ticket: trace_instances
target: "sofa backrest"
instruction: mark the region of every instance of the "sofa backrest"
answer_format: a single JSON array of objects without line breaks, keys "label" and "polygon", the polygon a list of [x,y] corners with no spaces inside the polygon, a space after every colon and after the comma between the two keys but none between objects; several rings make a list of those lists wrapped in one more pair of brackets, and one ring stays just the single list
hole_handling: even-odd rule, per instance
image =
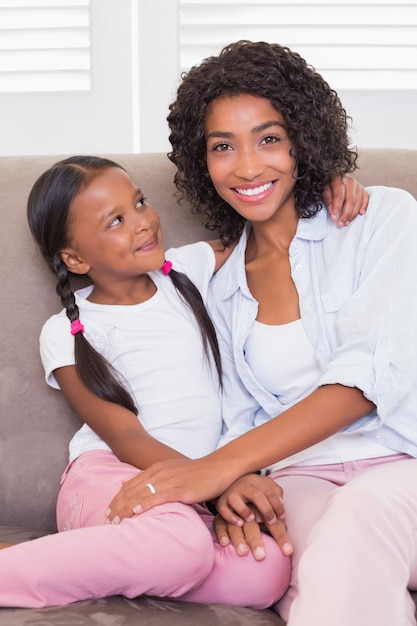
[{"label": "sofa backrest", "polygon": [[[61,308],[59,300],[55,293],[55,279],[40,256],[30,235],[26,221],[26,203],[28,194],[37,177],[61,157],[55,156],[0,157],[0,211],[2,227],[0,231],[1,273],[0,330],[0,525],[14,525],[55,531],[55,501],[59,486],[60,475],[66,466],[69,440],[80,424],[58,391],[50,389],[45,383],[38,351],[39,332],[46,319]],[[110,155],[127,169],[161,216],[166,248],[201,239],[213,238],[213,234],[204,229],[201,216],[193,215],[186,205],[178,206],[174,198],[173,167],[164,154]],[[417,151],[395,150],[363,150],[360,155],[357,177],[364,184],[382,184],[405,188],[417,197]]]}]

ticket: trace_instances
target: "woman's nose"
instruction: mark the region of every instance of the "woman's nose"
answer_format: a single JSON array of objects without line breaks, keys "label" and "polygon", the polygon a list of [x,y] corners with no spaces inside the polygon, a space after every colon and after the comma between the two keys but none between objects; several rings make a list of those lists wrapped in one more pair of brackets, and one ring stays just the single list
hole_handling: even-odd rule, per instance
[{"label": "woman's nose", "polygon": [[241,152],[238,155],[235,170],[235,174],[240,177],[248,180],[252,180],[258,177],[262,173],[264,168],[262,159],[256,150],[249,149]]}]

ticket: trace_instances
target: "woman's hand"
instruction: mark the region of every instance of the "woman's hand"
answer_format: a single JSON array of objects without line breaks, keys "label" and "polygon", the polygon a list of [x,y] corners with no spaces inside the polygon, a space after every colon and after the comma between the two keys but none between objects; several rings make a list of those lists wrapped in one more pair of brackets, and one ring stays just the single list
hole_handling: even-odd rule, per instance
[{"label": "woman's hand", "polygon": [[231,541],[237,553],[242,555],[247,554],[250,549],[257,560],[265,559],[265,550],[259,525],[262,521],[268,533],[272,535],[285,555],[291,555],[293,548],[286,531],[285,516],[285,510],[282,497],[283,493],[282,488],[271,479],[257,474],[248,474],[234,482],[218,499],[216,505],[218,513],[215,519],[214,528],[220,545],[228,545]]},{"label": "woman's hand", "polygon": [[188,504],[211,500],[224,490],[232,481],[226,482],[224,472],[216,472],[204,458],[199,460],[181,459],[174,459],[156,463],[133,478],[125,482],[119,491],[110,503],[106,515],[108,523],[119,523],[121,519],[143,512],[156,506],[168,502],[180,502]]},{"label": "woman's hand", "polygon": [[322,195],[327,207],[332,220],[337,221],[338,226],[346,226],[359,215],[363,215],[366,211],[369,201],[369,194],[362,185],[351,176],[346,175],[342,177],[339,176],[333,179],[330,184],[326,186]]}]

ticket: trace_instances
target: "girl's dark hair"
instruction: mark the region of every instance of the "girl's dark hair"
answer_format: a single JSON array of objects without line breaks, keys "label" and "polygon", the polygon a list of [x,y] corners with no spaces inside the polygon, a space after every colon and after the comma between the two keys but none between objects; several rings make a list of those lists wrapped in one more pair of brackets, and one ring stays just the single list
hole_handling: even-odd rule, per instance
[{"label": "girl's dark hair", "polygon": [[[79,319],[79,311],[71,285],[70,279],[73,275],[62,260],[60,252],[71,244],[71,209],[73,201],[102,171],[108,168],[125,169],[112,160],[93,156],[74,156],[58,162],[40,176],[35,183],[28,198],[27,215],[31,232],[50,268],[58,278],[56,290],[71,322]],[[122,382],[120,375],[104,357],[90,344],[82,333],[78,332],[74,337],[75,362],[80,379],[88,388],[100,398],[123,406],[137,415],[138,409],[133,399]],[[209,359],[209,348],[211,349],[218,374],[221,381],[221,368],[218,344],[215,331],[204,304],[199,291],[187,276],[172,269],[169,275],[179,294],[194,313],[201,331],[205,354]]]},{"label": "girl's dark hair", "polygon": [[298,171],[294,193],[298,217],[312,217],[319,209],[323,188],[335,177],[355,170],[357,153],[349,148],[347,115],[337,95],[317,72],[298,54],[281,45],[241,40],[225,47],[218,56],[210,57],[183,75],[176,99],[170,106],[168,118],[172,150],[168,156],[176,166],[175,183],[182,197],[191,203],[195,211],[206,216],[206,228],[218,231],[225,245],[241,233],[245,220],[218,195],[209,177],[206,162],[206,147],[204,124],[207,108],[212,101],[223,96],[235,96],[246,93],[266,98],[283,117],[292,143],[291,152],[295,159]]}]

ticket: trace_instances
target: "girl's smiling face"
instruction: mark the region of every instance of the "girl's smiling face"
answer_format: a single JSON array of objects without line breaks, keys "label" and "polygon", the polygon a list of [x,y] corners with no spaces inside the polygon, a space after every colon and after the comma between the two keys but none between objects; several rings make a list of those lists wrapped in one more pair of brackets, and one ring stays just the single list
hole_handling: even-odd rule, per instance
[{"label": "girl's smiling face", "polygon": [[272,105],[268,99],[250,94],[242,94],[237,96],[225,96],[212,101],[207,110],[205,121],[206,153],[208,171],[217,193],[235,210],[245,218],[253,222],[269,221],[283,206],[295,212],[294,191],[297,171],[295,158],[290,153],[292,144],[287,132],[283,117]]},{"label": "girl's smiling face", "polygon": [[61,252],[63,260],[72,272],[80,274],[88,274],[96,286],[108,286],[128,283],[152,270],[159,269],[164,261],[164,254],[159,216],[151,206],[145,203],[141,190],[136,187],[123,169],[115,167],[105,169],[92,179],[86,188],[78,194],[72,204],[70,220],[70,230],[71,246]]}]

